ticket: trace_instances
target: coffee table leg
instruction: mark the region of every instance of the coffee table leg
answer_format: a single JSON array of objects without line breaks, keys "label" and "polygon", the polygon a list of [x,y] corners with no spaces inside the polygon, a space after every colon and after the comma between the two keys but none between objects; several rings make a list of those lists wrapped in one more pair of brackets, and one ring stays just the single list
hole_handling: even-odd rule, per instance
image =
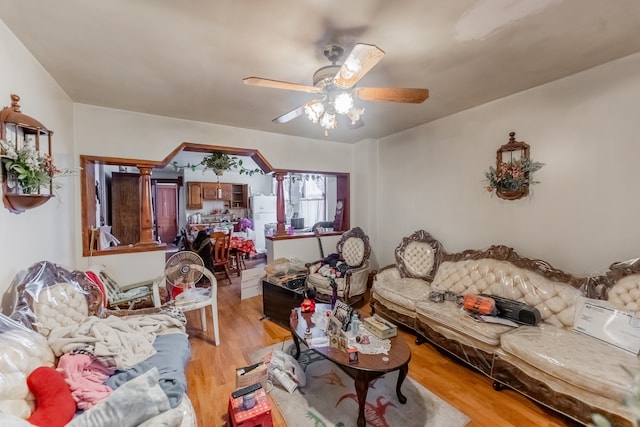
[{"label": "coffee table leg", "polygon": [[292,332],[292,336],[295,346],[296,350],[295,359],[298,359],[300,355],[300,343],[298,338],[296,334]]},{"label": "coffee table leg", "polygon": [[408,364],[404,364],[406,365],[401,366],[398,371],[398,378],[396,388],[396,392],[400,403],[405,404],[407,400],[407,398],[401,393],[401,389],[403,382],[406,377],[408,373]]},{"label": "coffee table leg", "polygon": [[358,412],[357,427],[366,427],[365,410],[365,406],[368,390],[370,379],[366,372],[359,371],[356,375],[355,381],[355,385],[358,401]]}]

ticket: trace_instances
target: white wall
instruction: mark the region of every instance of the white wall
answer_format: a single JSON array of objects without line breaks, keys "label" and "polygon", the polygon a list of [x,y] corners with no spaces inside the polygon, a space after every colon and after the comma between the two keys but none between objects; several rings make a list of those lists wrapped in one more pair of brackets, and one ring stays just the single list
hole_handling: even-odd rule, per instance
[{"label": "white wall", "polygon": [[[384,196],[379,199],[377,182],[378,168],[378,143],[374,140],[365,140],[353,145],[353,171],[350,176],[351,226],[360,226],[369,238],[373,249],[370,258],[371,268],[376,269],[380,266],[374,244],[378,237],[378,200],[388,209]],[[404,206],[408,206],[405,201]]]},{"label": "white wall", "polygon": [[[0,235],[2,239],[0,250],[0,295],[4,293],[17,273],[37,262],[45,259],[66,266],[72,266],[75,257],[73,244],[74,220],[78,208],[73,197],[79,177],[65,177],[58,181],[65,186],[58,190],[56,196],[44,205],[20,214],[12,214],[0,203]],[[73,114],[72,103],[58,85],[8,29],[2,21],[0,21],[0,94],[0,107],[9,106],[11,102],[10,95],[15,93],[21,97],[20,103],[22,112],[38,120],[54,132],[52,149],[55,163],[61,168],[74,167],[73,144]],[[7,311],[9,307],[3,307],[3,311]]]},{"label": "white wall", "polygon": [[[321,259],[320,244],[315,236],[311,238],[299,238],[279,240],[266,239],[267,255],[267,262],[270,263],[276,259],[283,258],[298,259],[306,262],[313,262]],[[322,243],[323,252],[325,256],[336,252],[336,245],[340,239],[340,235],[328,235],[319,237]]]},{"label": "white wall", "polygon": [[[524,256],[544,259],[556,267],[574,273],[594,273],[604,271],[612,262],[640,256],[640,208],[638,162],[640,155],[638,108],[640,96],[640,53],[536,88],[380,140],[378,190],[378,226],[377,252],[382,264],[393,261],[393,251],[403,236],[422,228],[441,241],[448,252],[484,248],[492,244],[504,244],[513,247]],[[508,142],[510,131],[516,131],[516,139],[531,144],[531,157],[546,164],[535,176],[542,182],[531,187],[531,197],[515,201],[505,201],[485,191],[484,172],[494,163],[497,147]]]}]

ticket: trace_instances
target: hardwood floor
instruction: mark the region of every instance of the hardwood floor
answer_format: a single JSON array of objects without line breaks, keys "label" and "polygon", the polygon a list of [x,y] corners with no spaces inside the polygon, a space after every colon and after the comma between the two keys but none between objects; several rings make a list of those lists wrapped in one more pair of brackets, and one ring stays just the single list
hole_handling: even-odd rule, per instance
[{"label": "hardwood floor", "polygon": [[[221,344],[216,348],[212,343],[212,321],[209,309],[207,311],[208,333],[201,332],[199,311],[187,313],[189,335],[192,349],[192,358],[187,367],[188,395],[194,406],[199,427],[217,427],[227,425],[227,408],[229,396],[235,387],[235,368],[248,364],[248,354],[263,347],[285,341],[291,337],[289,331],[268,320],[262,320],[262,300],[260,296],[240,301],[240,278],[233,277],[231,283],[225,280],[218,282],[218,300]],[[412,334],[401,330],[400,334],[406,341],[413,352],[408,375],[470,417],[469,427],[522,426],[575,426],[580,425],[534,403],[512,390],[494,391],[491,380],[442,354],[428,344],[416,345]],[[276,406],[272,403],[274,427],[282,427],[286,425]],[[246,268],[258,267],[261,262],[249,261]],[[363,308],[368,313],[368,305]]]}]

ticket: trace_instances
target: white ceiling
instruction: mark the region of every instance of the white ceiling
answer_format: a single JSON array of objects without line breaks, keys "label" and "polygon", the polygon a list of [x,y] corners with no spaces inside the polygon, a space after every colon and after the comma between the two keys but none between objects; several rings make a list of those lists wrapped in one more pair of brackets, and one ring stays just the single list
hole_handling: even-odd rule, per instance
[{"label": "white ceiling", "polygon": [[99,1],[77,0],[0,0],[0,17],[75,102],[324,140],[322,129],[303,116],[285,124],[272,123],[272,119],[312,99],[310,94],[243,85],[243,77],[255,76],[310,85],[313,71],[329,63],[321,52],[328,43],[340,43],[348,53],[356,42],[378,45],[387,54],[358,84],[370,87],[427,87],[431,97],[419,105],[363,101],[365,126],[355,130],[340,128],[330,132],[329,140],[351,143],[368,138],[377,139],[580,71],[640,51],[640,0],[413,0],[399,1],[379,0],[268,0],[117,0]]}]

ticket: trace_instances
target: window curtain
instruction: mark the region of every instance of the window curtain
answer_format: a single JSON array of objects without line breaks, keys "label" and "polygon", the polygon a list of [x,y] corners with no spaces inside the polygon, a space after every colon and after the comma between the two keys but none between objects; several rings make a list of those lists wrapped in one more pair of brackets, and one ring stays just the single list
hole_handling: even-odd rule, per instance
[{"label": "window curtain", "polygon": [[314,224],[320,221],[325,221],[325,179],[321,177],[314,178],[310,177],[305,177],[301,188],[300,211],[300,216],[305,219],[305,226],[310,227]]},{"label": "window curtain", "polygon": [[[287,219],[296,211],[300,218],[304,218],[306,227],[310,227],[317,222],[326,221],[326,202],[325,198],[326,178],[318,175],[302,175],[296,174],[290,176],[284,180],[285,206]],[[274,181],[274,193],[276,187]]]}]

